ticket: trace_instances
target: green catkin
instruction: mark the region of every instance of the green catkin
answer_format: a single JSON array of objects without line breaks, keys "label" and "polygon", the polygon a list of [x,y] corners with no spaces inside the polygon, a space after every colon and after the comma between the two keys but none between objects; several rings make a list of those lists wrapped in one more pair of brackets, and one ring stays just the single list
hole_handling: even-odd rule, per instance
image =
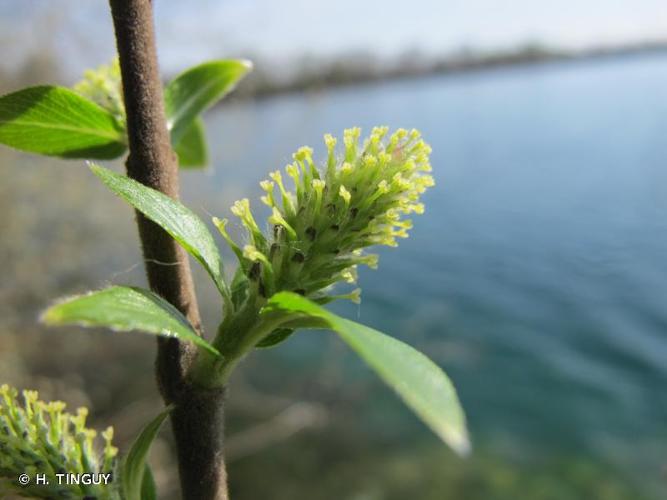
[{"label": "green catkin", "polygon": [[[85,427],[88,410],[80,407],[75,415],[65,412],[65,404],[59,401],[47,403],[39,400],[37,391],[22,391],[22,405],[17,390],[4,384],[0,388],[0,491],[12,491],[16,494],[38,498],[79,499],[85,497],[93,497],[100,500],[115,500],[121,498],[114,481],[109,485],[58,484],[56,473],[115,473],[118,450],[112,444],[113,431],[110,427],[102,433],[103,443],[101,454],[96,451],[96,431]],[[30,474],[31,482],[24,486],[18,485],[17,478],[23,473]],[[49,484],[36,484],[36,474],[45,474]]]},{"label": "green catkin", "polygon": [[327,133],[324,138],[328,154],[323,170],[319,170],[313,160],[313,149],[301,147],[293,156],[294,161],[284,169],[294,184],[295,193],[288,191],[280,171],[273,172],[260,184],[265,194],[261,199],[271,210],[268,222],[272,229],[266,236],[262,233],[251,212],[249,200],[245,199],[236,202],[232,210],[246,229],[248,243],[243,249],[231,239],[224,229],[226,222],[216,220],[216,224],[235,253],[248,280],[258,282],[257,286],[243,289],[247,296],[234,302],[240,305],[245,299],[257,304],[257,297],[250,297],[252,290],[259,290],[262,299],[280,291],[295,291],[323,303],[342,298],[359,301],[359,289],[345,294],[334,294],[331,289],[338,283],[356,283],[356,267],[361,264],[377,268],[377,255],[364,253],[366,247],[377,245],[397,246],[397,238],[406,238],[413,222],[405,216],[424,213],[424,206],[419,200],[426,189],[434,185],[429,160],[431,148],[422,140],[419,131],[399,129],[387,138],[388,127],[376,127],[360,147],[361,130],[357,128],[345,130],[343,136],[344,149],[339,154],[336,150],[337,140]]},{"label": "green catkin", "polygon": [[95,69],[85,71],[83,79],[73,86],[73,90],[85,97],[91,100],[114,115],[121,123],[124,123],[126,114],[123,99],[120,67],[118,58],[115,58],[109,65],[102,65]]}]

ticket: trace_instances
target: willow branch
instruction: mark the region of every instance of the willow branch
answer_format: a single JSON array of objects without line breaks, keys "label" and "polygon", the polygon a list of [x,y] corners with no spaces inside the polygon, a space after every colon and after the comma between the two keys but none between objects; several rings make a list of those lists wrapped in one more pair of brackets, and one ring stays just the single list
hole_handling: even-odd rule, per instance
[{"label": "willow branch", "polygon": [[[165,116],[162,87],[159,75],[151,0],[110,0],[122,76],[130,153],[126,163],[128,176],[175,199],[179,196],[178,166],[176,157],[171,147]],[[194,346],[177,340],[160,338],[158,342],[156,368],[159,387],[165,402],[177,404],[172,416],[172,426],[175,436],[183,498],[202,500],[227,500],[226,474],[222,448],[223,439],[222,422],[224,390],[204,390],[189,383],[187,376],[196,355]],[[200,332],[200,317],[187,254],[169,235],[158,226],[137,212],[137,222],[150,287],[180,310]]]}]

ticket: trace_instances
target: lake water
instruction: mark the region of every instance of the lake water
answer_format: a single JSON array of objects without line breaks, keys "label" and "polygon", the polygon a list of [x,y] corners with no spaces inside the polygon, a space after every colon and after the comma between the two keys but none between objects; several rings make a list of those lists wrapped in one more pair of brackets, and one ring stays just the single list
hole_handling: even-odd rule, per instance
[{"label": "lake water", "polygon": [[[411,236],[396,249],[380,249],[380,269],[361,271],[362,305],[336,304],[337,311],[407,341],[432,357],[454,380],[469,419],[476,452],[465,462],[453,456],[334,336],[320,332],[300,332],[282,346],[250,356],[232,385],[228,415],[230,437],[279,413],[283,401],[307,401],[327,410],[328,423],[229,462],[235,499],[465,500],[547,500],[664,498],[667,430],[667,69],[666,55],[647,56],[504,69],[345,88],[315,94],[279,96],[256,102],[228,102],[207,116],[213,170],[183,174],[183,199],[199,213],[228,217],[231,202],[246,195],[260,211],[258,181],[290,160],[292,151],[307,143],[323,158],[322,133],[339,134],[348,126],[418,127],[432,146],[436,186],[426,194],[427,214],[416,217]],[[106,424],[116,423],[124,440],[140,423],[127,424],[129,405],[148,397],[146,419],[157,403],[152,378],[146,370],[153,352],[154,339],[73,332],[42,330],[35,326],[36,313],[55,297],[108,283],[141,282],[142,272],[129,211],[75,165],[2,151],[1,199],[13,216],[3,218],[1,303],[0,374],[7,381],[34,388],[58,376],[63,382],[50,394],[91,405]],[[219,302],[211,286],[199,285],[202,313],[210,332],[219,316]],[[206,282],[204,272],[195,268],[197,281]]]},{"label": "lake water", "polygon": [[[303,144],[312,145],[323,158],[322,134],[357,125],[368,131],[375,124],[420,129],[433,147],[434,176],[438,185],[426,195],[427,214],[417,218],[410,238],[397,249],[381,250],[380,270],[361,272],[362,306],[338,309],[421,348],[446,369],[457,385],[475,439],[505,450],[578,453],[640,472],[641,482],[659,483],[667,439],[667,144],[667,56],[652,56],[506,69],[455,76],[441,76],[337,90],[315,95],[293,95],[222,108],[208,119],[215,171],[202,178],[190,173],[185,179],[185,199],[217,214],[229,214],[224,204],[239,196],[259,197],[257,182],[289,161],[291,152]],[[368,417],[369,428],[399,435],[422,429],[378,384],[372,392],[374,403],[387,412]],[[266,355],[278,363],[287,359],[312,371],[311,359],[323,360],[319,341],[301,336],[289,348]],[[348,382],[372,377],[351,359],[344,358]]]}]

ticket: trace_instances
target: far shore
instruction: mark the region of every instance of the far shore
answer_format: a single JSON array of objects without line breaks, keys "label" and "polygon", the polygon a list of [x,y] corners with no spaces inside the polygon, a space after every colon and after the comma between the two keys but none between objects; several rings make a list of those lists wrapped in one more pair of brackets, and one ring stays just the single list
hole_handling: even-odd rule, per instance
[{"label": "far shore", "polygon": [[418,54],[413,59],[407,56],[395,62],[381,65],[375,64],[371,56],[361,55],[353,55],[327,63],[309,64],[305,62],[298,68],[293,78],[285,81],[278,81],[273,75],[262,71],[261,60],[255,70],[234,93],[235,99],[259,99],[281,94],[324,90],[330,88],[366,84],[382,81],[408,79],[441,74],[460,74],[483,71],[491,69],[542,64],[554,62],[573,62],[634,56],[653,53],[667,53],[667,40],[640,44],[589,49],[575,52],[543,48],[539,46],[526,46],[510,51],[485,54],[465,51],[437,59],[428,60],[420,58]]},{"label": "far shore", "polygon": [[[418,51],[409,52],[392,60],[380,60],[371,53],[350,53],[327,59],[316,56],[305,56],[290,63],[288,74],[264,62],[261,58],[246,54],[247,58],[255,62],[254,70],[249,74],[225,102],[268,98],[276,95],[303,92],[317,92],[338,87],[363,85],[378,82],[418,78],[436,75],[453,75],[524,66],[554,63],[565,63],[667,53],[667,39],[625,45],[598,47],[575,51],[550,48],[537,44],[529,44],[502,51],[485,52],[473,49],[463,49],[438,56],[428,56]],[[47,81],[57,81],[70,80],[66,85],[72,84],[72,80],[61,73],[56,59],[48,48],[43,48],[31,55],[18,67],[9,70],[0,68],[0,95],[24,86],[41,84]],[[167,75],[166,81],[176,75]]]}]

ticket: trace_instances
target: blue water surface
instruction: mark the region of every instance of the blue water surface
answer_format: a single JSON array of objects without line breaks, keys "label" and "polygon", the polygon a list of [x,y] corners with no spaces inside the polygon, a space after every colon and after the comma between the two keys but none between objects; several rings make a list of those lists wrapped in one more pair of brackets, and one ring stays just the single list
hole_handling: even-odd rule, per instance
[{"label": "blue water surface", "polygon": [[[475,439],[550,450],[575,449],[606,460],[639,465],[647,477],[658,478],[667,438],[667,56],[652,55],[494,70],[455,76],[440,76],[347,88],[315,94],[296,94],[224,106],[208,118],[214,170],[205,176],[185,176],[185,200],[217,215],[227,215],[233,197],[259,198],[258,182],[271,170],[284,167],[298,146],[308,143],[323,158],[322,134],[357,125],[368,131],[374,124],[420,129],[432,148],[436,187],[426,194],[427,214],[416,218],[411,237],[395,249],[381,249],[380,271],[362,271],[363,305],[338,307],[343,313],[399,337],[425,351],[449,372],[459,390]],[[389,393],[378,389],[377,404],[400,416],[378,416],[389,425],[408,426],[425,439],[432,439]],[[308,372],[307,360],[318,352],[315,341],[299,338],[269,356],[301,361]],[[350,374],[373,378],[350,358]]]}]

